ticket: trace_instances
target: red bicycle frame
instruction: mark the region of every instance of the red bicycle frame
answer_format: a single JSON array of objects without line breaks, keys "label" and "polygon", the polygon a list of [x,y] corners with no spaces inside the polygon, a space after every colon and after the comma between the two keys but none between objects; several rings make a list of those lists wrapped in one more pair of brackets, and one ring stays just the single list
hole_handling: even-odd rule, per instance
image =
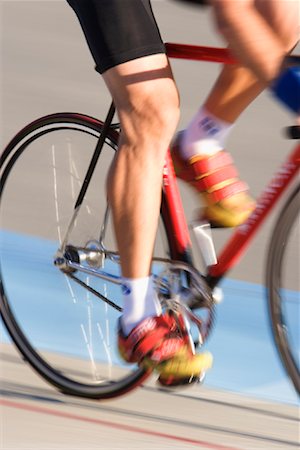
[{"label": "red bicycle frame", "polygon": [[[233,233],[231,237],[219,255],[217,264],[209,267],[207,275],[210,285],[215,286],[222,277],[237,263],[261,225],[265,220],[269,213],[295,177],[299,170],[300,166],[300,145],[298,144],[285,161],[274,176],[258,200],[256,208],[245,223],[238,227]],[[169,151],[166,160],[163,181],[164,196],[162,206],[168,210],[164,217],[168,217],[168,227],[174,237],[174,242],[170,242],[173,254],[177,255],[178,259],[190,260],[190,254],[191,244],[182,204],[180,198],[170,154]],[[206,61],[230,64],[236,62],[227,49],[166,43],[167,53],[169,57],[199,61]]]}]

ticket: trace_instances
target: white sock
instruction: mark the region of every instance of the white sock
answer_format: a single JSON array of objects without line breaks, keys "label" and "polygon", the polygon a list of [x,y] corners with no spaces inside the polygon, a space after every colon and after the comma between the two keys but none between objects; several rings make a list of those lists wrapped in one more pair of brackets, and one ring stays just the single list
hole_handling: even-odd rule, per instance
[{"label": "white sock", "polygon": [[161,306],[156,292],[153,285],[152,277],[141,278],[133,279],[123,278],[122,290],[123,296],[123,306],[122,325],[123,331],[127,336],[135,326],[148,317],[157,316],[161,314]]},{"label": "white sock", "polygon": [[225,122],[217,118],[203,107],[202,107],[194,117],[184,132],[182,141],[181,152],[182,157],[187,160],[196,155],[207,155],[211,156],[219,151],[224,149],[226,139],[233,126],[231,123]]}]

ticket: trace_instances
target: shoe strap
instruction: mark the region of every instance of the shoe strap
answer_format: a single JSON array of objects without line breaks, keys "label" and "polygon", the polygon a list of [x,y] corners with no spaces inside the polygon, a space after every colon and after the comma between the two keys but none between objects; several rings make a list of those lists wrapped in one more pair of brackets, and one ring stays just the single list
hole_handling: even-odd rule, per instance
[{"label": "shoe strap", "polygon": [[204,157],[201,155],[196,155],[190,158],[188,162],[183,162],[179,160],[179,158],[175,153],[175,165],[178,159],[179,165],[182,169],[178,175],[182,179],[191,183],[198,192],[205,194],[207,201],[212,205],[236,194],[248,191],[249,189],[248,185],[239,179],[239,175],[237,170],[233,163],[233,160],[230,154],[224,150],[223,150],[209,157]]},{"label": "shoe strap", "polygon": [[230,154],[226,151],[222,150],[211,156],[196,155],[189,159],[188,161],[184,162],[174,153],[175,164],[177,167],[176,163],[178,159],[178,165],[180,169],[178,176],[185,181],[192,182],[199,179],[199,175],[204,176],[217,171],[220,169],[224,169],[227,166],[233,166],[233,160]]},{"label": "shoe strap", "polygon": [[238,174],[237,169],[232,165],[228,165],[230,166],[223,167],[211,173],[203,175],[198,175],[193,183],[199,192],[204,191],[211,192],[217,190],[218,186],[224,184],[224,183],[229,184],[233,182],[238,178]]},{"label": "shoe strap", "polygon": [[240,180],[237,180],[233,182],[230,179],[230,183],[212,192],[206,192],[205,195],[208,202],[214,204],[218,203],[227,198],[231,197],[236,194],[248,191],[249,189],[248,185],[244,182]]}]

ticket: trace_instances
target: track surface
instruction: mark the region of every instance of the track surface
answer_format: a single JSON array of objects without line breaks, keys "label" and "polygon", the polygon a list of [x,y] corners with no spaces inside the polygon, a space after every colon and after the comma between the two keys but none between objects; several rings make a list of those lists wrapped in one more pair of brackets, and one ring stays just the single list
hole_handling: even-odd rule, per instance
[{"label": "track surface", "polygon": [[297,448],[298,430],[297,407],[268,403],[260,400],[206,388],[194,387],[180,393],[160,392],[152,382],[122,398],[112,401],[101,402],[89,401],[63,396],[49,387],[26,366],[12,349],[6,347],[2,349],[1,380],[1,397],[2,449],[37,449],[41,450],[64,449],[81,449],[88,450],[96,448],[111,449],[186,449],[199,448],[214,450],[252,449],[285,450]]}]

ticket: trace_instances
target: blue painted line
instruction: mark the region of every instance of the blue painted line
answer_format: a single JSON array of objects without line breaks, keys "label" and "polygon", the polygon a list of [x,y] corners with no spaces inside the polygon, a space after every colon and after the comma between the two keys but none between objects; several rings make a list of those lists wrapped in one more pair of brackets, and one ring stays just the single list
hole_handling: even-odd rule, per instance
[{"label": "blue painted line", "polygon": [[[15,299],[20,322],[35,344],[41,348],[65,353],[84,358],[87,352],[82,334],[86,333],[95,353],[95,358],[101,359],[105,351],[98,336],[110,334],[112,343],[111,352],[114,361],[119,361],[115,344],[115,326],[118,314],[100,301],[94,302],[84,289],[72,283],[72,297],[65,277],[54,267],[52,261],[58,244],[46,239],[22,236],[8,231],[1,231],[0,239],[1,270],[6,281],[6,288],[9,298]],[[281,364],[271,334],[264,287],[257,284],[227,279],[222,284],[225,300],[217,308],[217,321],[215,329],[206,346],[214,355],[214,367],[207,375],[206,382],[208,386],[232,391],[268,400],[294,404],[298,404],[298,398]],[[299,353],[299,314],[300,300],[298,292],[290,291],[288,305],[289,326],[294,330],[293,341]],[[108,284],[102,287],[102,294],[108,294],[109,298],[118,299],[120,295],[119,287]],[[8,341],[9,337],[0,323],[1,341]],[[95,288],[100,286],[99,281],[90,280]],[[107,270],[117,270],[117,266],[112,267],[110,262]],[[107,319],[115,325],[107,329]]]}]

